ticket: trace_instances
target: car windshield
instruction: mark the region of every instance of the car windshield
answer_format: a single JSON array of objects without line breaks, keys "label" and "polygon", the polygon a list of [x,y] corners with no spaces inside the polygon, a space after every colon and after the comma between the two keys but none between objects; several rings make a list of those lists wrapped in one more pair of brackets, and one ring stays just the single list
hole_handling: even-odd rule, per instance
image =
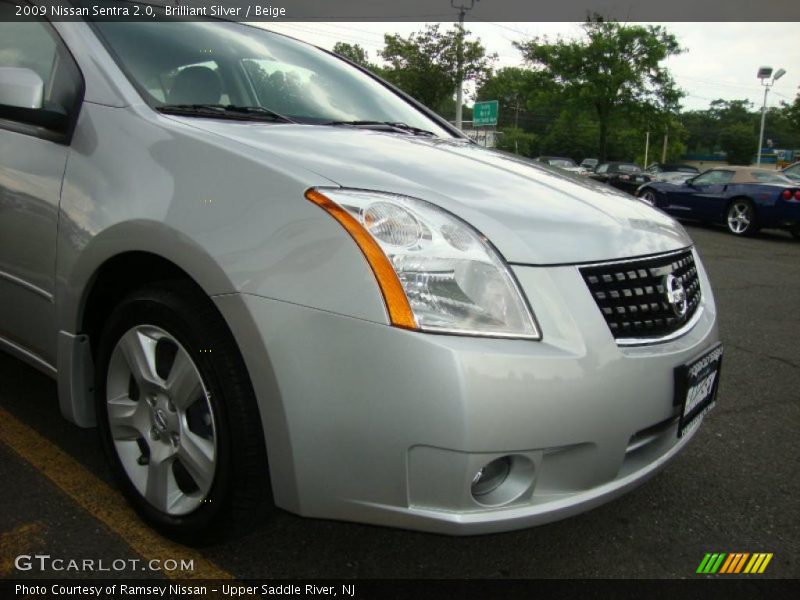
[{"label": "car windshield", "polygon": [[257,27],[223,21],[171,22],[115,22],[97,21],[94,26],[121,66],[148,103],[156,108],[168,106],[221,105],[262,109],[249,112],[255,119],[271,112],[298,122],[317,124],[335,122],[339,124],[396,123],[431,132],[441,137],[453,137],[445,128],[373,78],[344,61],[315,47]]},{"label": "car windshield", "polygon": [[560,158],[556,159],[548,159],[549,165],[564,168],[573,168],[577,165],[570,159],[565,159]]},{"label": "car windshield", "polygon": [[641,168],[637,165],[633,164],[619,164],[616,168],[617,171],[625,173],[636,173],[641,172]]}]

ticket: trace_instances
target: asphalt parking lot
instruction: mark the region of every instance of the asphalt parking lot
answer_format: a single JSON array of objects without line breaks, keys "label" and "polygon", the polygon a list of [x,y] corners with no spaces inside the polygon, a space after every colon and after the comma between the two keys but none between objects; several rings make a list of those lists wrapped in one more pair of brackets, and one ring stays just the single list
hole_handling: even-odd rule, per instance
[{"label": "asphalt parking lot", "polygon": [[[78,429],[60,418],[55,383],[7,355],[0,354],[0,559],[0,577],[87,577],[85,573],[15,569],[13,558],[20,554],[44,553],[63,558],[97,558],[134,560],[153,556],[196,559],[194,570],[168,575],[249,578],[478,578],[692,577],[706,552],[766,552],[775,554],[763,577],[800,578],[800,454],[797,444],[800,416],[800,244],[784,232],[763,232],[754,239],[737,239],[718,228],[690,226],[691,232],[711,278],[719,309],[721,334],[726,350],[718,403],[691,444],[667,469],[635,491],[607,505],[568,520],[517,532],[468,538],[456,538],[353,524],[303,519],[280,510],[242,539],[199,549],[187,548],[165,541],[138,522],[111,487],[96,431]],[[96,572],[90,576],[163,577],[163,571],[141,571],[137,565],[120,572]]]}]

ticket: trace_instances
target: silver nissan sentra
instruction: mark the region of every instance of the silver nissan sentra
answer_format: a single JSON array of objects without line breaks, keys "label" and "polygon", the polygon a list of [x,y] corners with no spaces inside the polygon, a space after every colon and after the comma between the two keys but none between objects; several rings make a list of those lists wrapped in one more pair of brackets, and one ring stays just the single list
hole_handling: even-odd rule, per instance
[{"label": "silver nissan sentra", "polygon": [[159,18],[150,22],[0,22],[0,347],[56,379],[61,413],[74,424],[97,427],[120,487],[139,513],[160,530],[179,536],[212,530],[274,505],[301,515],[459,534],[505,531],[555,520],[598,506],[641,483],[681,452],[714,402],[722,356],[710,283],[689,237],[675,220],[631,196],[514,156],[479,147],[425,107],[370,73],[323,50],[256,27],[220,21],[174,22]]}]

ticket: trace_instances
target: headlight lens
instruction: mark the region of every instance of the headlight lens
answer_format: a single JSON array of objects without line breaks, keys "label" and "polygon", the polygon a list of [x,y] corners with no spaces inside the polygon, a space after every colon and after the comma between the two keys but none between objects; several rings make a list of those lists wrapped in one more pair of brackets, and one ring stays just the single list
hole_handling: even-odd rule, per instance
[{"label": "headlight lens", "polygon": [[[323,189],[308,191],[307,197],[327,210],[348,230],[362,249],[379,281],[393,324],[425,331],[490,336],[541,339],[534,318],[511,272],[487,239],[459,218],[430,203],[410,197],[357,190]],[[401,289],[409,314],[405,319],[403,308],[391,305],[401,294],[392,294],[393,285]],[[381,268],[381,261],[387,261],[391,268]],[[395,281],[385,281],[388,271]],[[375,243],[383,256],[376,256]]]}]

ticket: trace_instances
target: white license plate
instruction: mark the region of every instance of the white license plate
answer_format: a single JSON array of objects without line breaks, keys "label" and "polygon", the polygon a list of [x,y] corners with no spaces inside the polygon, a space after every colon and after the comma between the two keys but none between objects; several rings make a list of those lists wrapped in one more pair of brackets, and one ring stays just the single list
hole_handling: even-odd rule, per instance
[{"label": "white license plate", "polygon": [[719,343],[696,359],[675,369],[675,404],[680,406],[680,416],[677,436],[681,437],[687,429],[691,428],[701,417],[714,407],[716,400],[723,350],[722,344]]}]

